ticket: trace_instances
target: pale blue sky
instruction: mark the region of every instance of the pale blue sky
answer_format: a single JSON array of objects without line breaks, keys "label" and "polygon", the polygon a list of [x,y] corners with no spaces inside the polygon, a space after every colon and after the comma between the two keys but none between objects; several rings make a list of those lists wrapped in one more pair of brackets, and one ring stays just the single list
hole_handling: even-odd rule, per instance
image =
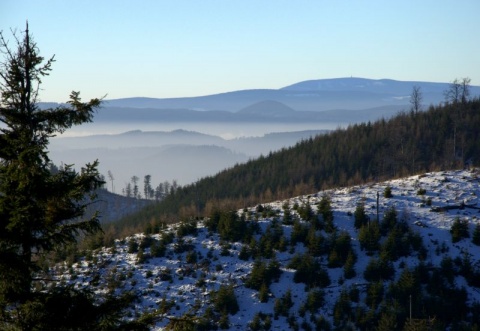
[{"label": "pale blue sky", "polygon": [[269,1],[253,0],[231,1],[89,0],[76,1],[60,0],[0,0],[0,30],[11,40],[10,28],[24,29],[26,19],[43,56],[48,57],[54,54],[57,61],[50,76],[44,80],[41,101],[66,101],[71,90],[79,90],[84,99],[106,95],[107,99],[139,96],[165,98],[204,95],[251,88],[278,88],[304,80],[355,76],[366,78],[449,82],[456,78],[471,77],[473,85],[480,85],[479,0],[389,0]]}]

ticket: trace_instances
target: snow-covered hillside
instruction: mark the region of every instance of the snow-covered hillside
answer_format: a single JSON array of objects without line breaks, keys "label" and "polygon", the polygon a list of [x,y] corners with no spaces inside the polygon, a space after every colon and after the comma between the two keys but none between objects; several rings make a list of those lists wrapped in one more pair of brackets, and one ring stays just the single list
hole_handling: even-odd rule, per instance
[{"label": "snow-covered hillside", "polygon": [[[174,321],[184,321],[180,317],[197,321],[193,316],[202,316],[213,323],[202,327],[223,326],[230,330],[266,329],[279,330],[302,329],[311,330],[353,325],[365,329],[387,322],[390,302],[404,303],[398,290],[401,278],[425,265],[427,281],[418,280],[419,288],[428,288],[436,278],[435,270],[448,271],[447,262],[453,262],[454,277],[443,281],[449,289],[461,291],[464,287],[467,295],[466,304],[471,305],[480,302],[478,282],[470,281],[463,271],[467,259],[472,272],[478,272],[480,257],[480,246],[475,245],[472,238],[480,216],[480,173],[474,170],[429,173],[386,182],[325,191],[252,207],[238,212],[243,215],[248,225],[245,231],[256,229],[250,242],[229,241],[201,222],[170,226],[155,234],[142,234],[116,241],[115,246],[96,251],[70,266],[58,266],[57,271],[65,281],[80,287],[93,287],[99,292],[133,290],[140,295],[131,317],[147,311],[159,313],[159,319],[153,330],[161,330]],[[366,227],[377,220],[377,196],[379,197],[378,218],[382,224],[384,214],[394,209],[397,213],[396,223],[408,224],[408,238],[418,243],[406,247],[409,253],[388,259],[394,268],[393,275],[367,281],[366,271],[373,260],[385,259],[383,248],[368,251],[359,241],[359,230],[355,226],[355,214],[358,205],[363,205],[370,220]],[[326,242],[329,252],[317,254],[314,258],[320,269],[327,273],[328,282],[315,282],[307,286],[296,273],[300,267],[291,262],[311,250],[312,243],[301,239],[292,244],[293,233],[303,226],[306,232],[311,221],[299,220],[299,211],[309,205],[315,213],[324,196],[329,196],[336,231],[329,231],[324,227],[312,233]],[[345,273],[345,261],[338,264],[332,263],[332,254],[339,236],[349,235],[351,249],[356,257],[353,276]],[[436,302],[433,294],[417,297],[417,293],[409,293],[413,308],[412,317],[421,322],[433,318],[426,303]],[[264,282],[264,288],[260,290],[253,284],[252,271],[257,272],[261,260],[269,267],[279,266],[279,274]],[[233,289],[239,309],[230,311],[228,315],[216,305],[219,288]],[[455,221],[468,226],[468,236],[453,242],[450,230]],[[408,306],[396,308],[397,323],[405,323],[405,314],[410,314]],[[318,291],[320,297],[318,305],[309,305],[314,291]],[[379,244],[384,247],[389,238],[388,233],[382,234]],[[276,238],[276,242],[263,245],[262,241],[266,236]],[[392,198],[384,198],[386,187],[391,188]],[[373,283],[381,288],[375,300]],[[423,309],[416,306],[416,299],[422,300]],[[262,251],[252,255],[254,245]],[[341,310],[346,301],[349,309]],[[270,249],[273,244],[273,254],[267,254]],[[462,319],[471,320],[467,313]],[[289,295],[293,304],[288,304]]]}]

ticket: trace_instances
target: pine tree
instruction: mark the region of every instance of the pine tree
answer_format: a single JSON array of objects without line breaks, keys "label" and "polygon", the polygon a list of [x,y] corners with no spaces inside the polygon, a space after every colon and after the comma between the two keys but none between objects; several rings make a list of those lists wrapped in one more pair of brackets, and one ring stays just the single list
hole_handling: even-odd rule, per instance
[{"label": "pine tree", "polygon": [[369,219],[366,213],[365,208],[365,204],[362,202],[357,204],[354,214],[354,225],[356,229],[360,229],[362,226],[367,224]]},{"label": "pine tree", "polygon": [[[94,112],[101,104],[98,98],[85,103],[81,101],[79,92],[72,92],[67,106],[44,110],[38,107],[38,95],[42,78],[50,73],[54,58],[44,61],[26,26],[26,31],[20,36],[15,34],[16,50],[10,49],[4,35],[0,33],[0,49],[5,58],[0,65],[0,174],[0,312],[0,329],[42,330],[61,329],[107,329],[105,323],[99,323],[108,314],[112,314],[108,320],[112,328],[119,321],[127,296],[116,302],[115,311],[105,306],[97,306],[91,293],[72,289],[58,283],[40,267],[40,261],[45,261],[49,254],[75,242],[79,234],[94,234],[101,230],[97,213],[87,219],[82,218],[86,207],[95,201],[95,192],[103,183],[98,172],[96,161],[86,165],[79,174],[69,164],[56,172],[52,172],[47,149],[49,139],[73,126],[92,121]],[[105,303],[114,307],[113,301],[106,300]]]},{"label": "pine tree", "polygon": [[356,258],[355,253],[354,255],[353,251],[350,251],[347,257],[346,264],[345,262],[344,269],[344,278],[349,279],[350,279],[356,276],[355,266]]},{"label": "pine tree", "polygon": [[472,243],[478,246],[480,246],[480,223],[477,223],[474,229],[474,231],[472,237]]}]

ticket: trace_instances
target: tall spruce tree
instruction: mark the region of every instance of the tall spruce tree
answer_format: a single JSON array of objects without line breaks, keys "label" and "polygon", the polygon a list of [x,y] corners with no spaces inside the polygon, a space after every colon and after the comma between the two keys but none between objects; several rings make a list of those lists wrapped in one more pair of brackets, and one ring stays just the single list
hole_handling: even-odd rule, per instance
[{"label": "tall spruce tree", "polygon": [[56,250],[76,241],[79,234],[93,234],[101,230],[97,213],[88,219],[82,218],[86,207],[95,200],[95,191],[103,184],[97,169],[97,161],[87,165],[78,172],[68,165],[56,172],[52,172],[47,148],[49,139],[75,125],[92,121],[94,111],[100,106],[101,100],[93,99],[86,103],[82,102],[78,92],[72,92],[68,105],[46,110],[38,108],[38,95],[43,77],[48,75],[55,58],[44,60],[26,25],[26,31],[20,34],[14,33],[14,49],[10,48],[7,40],[0,31],[0,49],[4,58],[0,65],[0,282],[0,330],[78,330],[83,329],[102,330],[115,329],[119,325],[125,301],[106,299],[102,302],[95,302],[93,294],[62,285],[40,265],[40,261]]}]

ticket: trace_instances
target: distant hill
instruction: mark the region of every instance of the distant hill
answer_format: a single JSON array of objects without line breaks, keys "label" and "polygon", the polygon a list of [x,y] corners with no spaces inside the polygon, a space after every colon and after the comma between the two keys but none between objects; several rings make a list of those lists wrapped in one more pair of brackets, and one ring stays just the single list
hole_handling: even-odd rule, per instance
[{"label": "distant hill", "polygon": [[273,117],[283,117],[294,116],[295,110],[291,108],[280,102],[271,100],[267,100],[265,101],[261,101],[246,107],[238,111],[237,114],[246,115],[260,116]]}]

